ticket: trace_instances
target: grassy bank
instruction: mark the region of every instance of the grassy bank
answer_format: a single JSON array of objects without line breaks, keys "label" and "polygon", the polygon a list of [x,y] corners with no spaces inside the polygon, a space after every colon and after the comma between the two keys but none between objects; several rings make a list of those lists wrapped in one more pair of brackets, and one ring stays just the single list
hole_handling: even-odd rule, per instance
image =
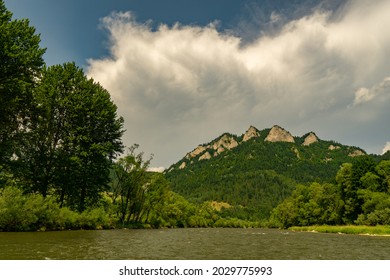
[{"label": "grassy bank", "polygon": [[316,226],[290,227],[289,230],[296,231],[307,231],[323,233],[334,233],[351,234],[374,235],[383,235],[390,236],[390,226],[385,226],[379,225],[375,226],[353,225],[337,226],[333,226],[323,225],[321,226]]}]

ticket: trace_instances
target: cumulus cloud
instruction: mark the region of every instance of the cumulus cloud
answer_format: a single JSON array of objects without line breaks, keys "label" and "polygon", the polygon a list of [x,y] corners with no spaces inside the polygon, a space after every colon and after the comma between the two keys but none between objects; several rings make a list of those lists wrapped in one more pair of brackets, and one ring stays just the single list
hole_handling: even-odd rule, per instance
[{"label": "cumulus cloud", "polygon": [[[389,116],[388,109],[389,99],[374,106],[371,101],[388,93],[389,77],[376,85],[377,81],[389,76],[390,22],[390,1],[367,1],[350,1],[341,15],[336,18],[326,11],[316,11],[311,14],[285,24],[279,33],[271,36],[260,35],[249,43],[243,43],[239,36],[217,30],[214,22],[207,26],[161,25],[154,30],[148,23],[138,23],[131,12],[112,14],[102,20],[102,24],[109,32],[110,57],[89,60],[88,74],[109,90],[119,109],[119,114],[124,117],[127,131],[124,139],[126,144],[139,143],[148,153],[154,153],[157,164],[166,166],[178,160],[196,145],[208,141],[226,131],[241,134],[251,123],[261,129],[277,123],[296,133],[304,133],[311,130],[325,134],[326,139],[342,140],[343,134],[369,121],[382,125]],[[271,20],[280,21],[279,14],[273,13]],[[365,85],[374,85],[368,89]],[[361,126],[358,131],[365,131]],[[375,136],[381,140],[379,133]]]},{"label": "cumulus cloud", "polygon": [[390,77],[387,77],[380,83],[376,85],[369,89],[364,87],[358,89],[355,93],[355,98],[353,104],[356,105],[362,104],[366,102],[368,102],[379,96],[383,94],[385,94],[389,95],[390,93]]},{"label": "cumulus cloud", "polygon": [[382,151],[382,154],[387,153],[385,152],[390,151],[390,142],[386,142],[386,143]]}]

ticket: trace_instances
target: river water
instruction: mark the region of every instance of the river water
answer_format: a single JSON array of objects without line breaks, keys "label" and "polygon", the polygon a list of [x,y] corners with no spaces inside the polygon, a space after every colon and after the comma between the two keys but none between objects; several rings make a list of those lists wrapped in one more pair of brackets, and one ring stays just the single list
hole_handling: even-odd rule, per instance
[{"label": "river water", "polygon": [[0,232],[0,259],[6,260],[49,259],[74,260],[86,259],[99,260],[120,260],[127,259],[172,260],[176,259],[207,260],[231,259],[308,260],[316,260],[320,259],[337,260],[346,259],[355,260],[359,259],[368,260],[390,259],[390,237],[314,233],[308,232],[293,232],[285,230],[260,229],[200,228],[198,229],[167,229],[145,230],[109,230],[87,231],[35,232],[12,233]]}]

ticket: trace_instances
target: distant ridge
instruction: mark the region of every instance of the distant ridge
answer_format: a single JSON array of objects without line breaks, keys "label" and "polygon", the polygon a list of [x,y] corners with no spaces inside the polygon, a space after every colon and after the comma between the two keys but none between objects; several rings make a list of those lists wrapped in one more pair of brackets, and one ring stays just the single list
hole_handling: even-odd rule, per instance
[{"label": "distant ridge", "polygon": [[240,136],[224,133],[208,143],[199,145],[165,171],[166,178],[170,181],[172,189],[189,200],[200,203],[207,202],[224,203],[231,206],[223,211],[229,217],[237,217],[241,219],[268,219],[271,212],[281,201],[290,196],[294,188],[300,184],[309,184],[313,182],[332,182],[343,163],[353,162],[356,157],[366,155],[365,151],[358,147],[348,146],[334,141],[321,139],[312,131],[300,136],[294,136],[281,126],[275,125],[273,127],[260,130],[252,125]]},{"label": "distant ridge", "polygon": [[182,195],[189,200],[201,203],[207,201],[211,202],[226,203],[232,206],[224,211],[235,217],[262,219],[268,218],[271,210],[284,199],[291,195],[293,189],[300,183],[304,184],[314,182],[329,182],[333,180],[342,163],[353,161],[355,156],[361,156],[366,154],[362,149],[341,144],[334,141],[321,140],[314,132],[309,132],[300,137],[293,136],[285,129],[277,125],[261,130],[251,125],[243,134],[239,136],[228,133],[223,134],[208,143],[199,145],[165,171],[166,178],[171,182],[172,190]]},{"label": "distant ridge", "polygon": [[[331,151],[338,149],[343,148],[348,150],[347,156],[354,157],[367,154],[363,149],[356,147],[351,147],[339,144],[332,141],[321,141],[313,131],[305,134],[301,137],[295,137],[289,132],[280,126],[275,124],[272,128],[265,129],[260,131],[252,125],[241,136],[237,136],[229,133],[225,133],[208,143],[199,145],[190,152],[188,152],[182,160],[168,168],[168,172],[176,168],[183,169],[195,161],[209,160],[230,150],[234,149],[251,140],[256,140],[264,142],[277,143],[283,142],[296,144],[301,143],[300,145],[306,147],[320,142],[324,143],[325,142],[330,144],[326,148]],[[328,156],[327,161],[332,160]]]}]

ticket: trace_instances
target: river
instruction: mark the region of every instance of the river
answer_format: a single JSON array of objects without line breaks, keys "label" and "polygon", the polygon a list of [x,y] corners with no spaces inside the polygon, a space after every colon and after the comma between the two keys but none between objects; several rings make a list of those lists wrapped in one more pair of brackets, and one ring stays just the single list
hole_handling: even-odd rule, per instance
[{"label": "river", "polygon": [[316,233],[306,232],[294,232],[285,230],[265,229],[197,228],[199,229],[114,230],[78,231],[38,232],[27,232],[14,233],[0,232],[0,259],[5,260],[47,259],[76,260],[86,259],[99,260],[145,259],[164,260],[184,259],[199,260],[239,259],[300,260],[318,260],[322,259],[335,260],[347,259],[351,260],[390,259],[390,237]]}]

